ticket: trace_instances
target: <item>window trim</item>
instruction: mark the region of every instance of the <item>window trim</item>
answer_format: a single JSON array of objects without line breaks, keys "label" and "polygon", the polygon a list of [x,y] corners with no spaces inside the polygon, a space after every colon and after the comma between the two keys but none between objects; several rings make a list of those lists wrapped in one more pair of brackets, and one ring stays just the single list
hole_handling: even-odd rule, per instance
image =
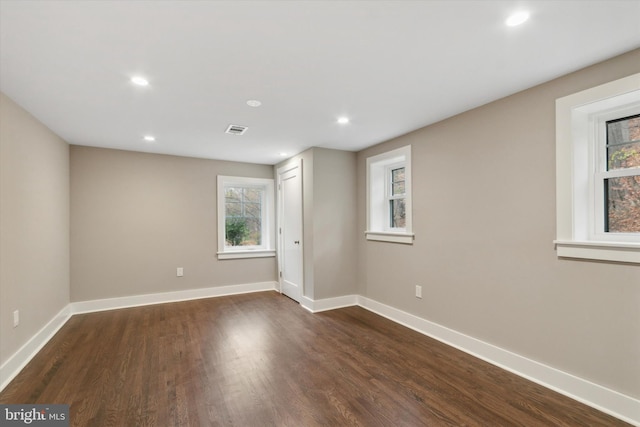
[{"label": "window trim", "polygon": [[[219,260],[228,259],[270,257],[275,257],[276,253],[275,246],[274,183],[273,179],[241,177],[217,175],[217,213],[218,249],[217,256]],[[241,247],[230,247],[225,245],[225,227],[226,221],[225,198],[225,186],[254,187],[264,188],[261,212],[262,220],[262,225],[261,229],[262,233],[263,244],[259,246]]]},{"label": "window trim", "polygon": [[[412,231],[412,204],[411,197],[412,193],[411,178],[411,145],[366,158],[367,180],[367,227],[365,234],[367,240],[408,244],[412,244],[415,237]],[[390,228],[390,212],[389,208],[390,192],[389,174],[392,168],[397,168],[402,165],[405,169],[405,228]]]},{"label": "window trim", "polygon": [[640,237],[633,236],[630,240],[621,239],[622,236],[608,235],[602,236],[595,232],[596,202],[595,180],[597,152],[597,119],[612,111],[622,111],[630,105],[640,101],[640,73],[576,93],[556,100],[556,206],[557,226],[555,243],[558,257],[576,258],[633,263],[640,263]]}]

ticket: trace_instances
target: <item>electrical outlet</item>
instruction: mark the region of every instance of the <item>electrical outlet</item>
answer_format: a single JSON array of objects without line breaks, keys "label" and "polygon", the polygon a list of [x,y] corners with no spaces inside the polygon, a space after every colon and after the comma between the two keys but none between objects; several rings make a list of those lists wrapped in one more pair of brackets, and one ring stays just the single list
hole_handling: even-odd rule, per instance
[{"label": "electrical outlet", "polygon": [[15,310],[13,313],[13,326],[14,328],[18,326],[19,324],[19,310]]},{"label": "electrical outlet", "polygon": [[184,269],[182,267],[178,267],[177,270],[177,277],[183,277],[184,273]]},{"label": "electrical outlet", "polygon": [[422,297],[422,287],[418,285],[416,285],[416,290],[415,288],[416,296],[416,297],[421,299]]}]

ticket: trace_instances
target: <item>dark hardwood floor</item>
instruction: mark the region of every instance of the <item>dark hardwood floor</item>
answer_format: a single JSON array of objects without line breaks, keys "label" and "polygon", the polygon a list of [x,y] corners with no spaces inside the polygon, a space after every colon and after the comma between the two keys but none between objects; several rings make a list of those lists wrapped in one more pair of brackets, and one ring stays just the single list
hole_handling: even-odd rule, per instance
[{"label": "dark hardwood floor", "polygon": [[82,426],[459,426],[611,426],[628,424],[482,361],[356,306],[312,315],[287,298],[274,292],[264,292],[79,315],[73,317],[0,395],[0,403],[70,403],[71,425]]}]

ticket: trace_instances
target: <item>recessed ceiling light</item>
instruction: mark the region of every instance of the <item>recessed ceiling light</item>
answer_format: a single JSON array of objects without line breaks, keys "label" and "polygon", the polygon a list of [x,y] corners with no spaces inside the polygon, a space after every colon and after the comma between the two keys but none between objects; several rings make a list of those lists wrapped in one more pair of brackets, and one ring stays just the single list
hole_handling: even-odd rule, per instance
[{"label": "recessed ceiling light", "polygon": [[288,154],[284,152],[282,152],[278,154],[282,157],[286,157]]},{"label": "recessed ceiling light", "polygon": [[509,16],[505,22],[506,25],[511,27],[520,25],[525,22],[529,19],[530,15],[528,11],[519,11]]},{"label": "recessed ceiling light", "polygon": [[145,135],[143,139],[148,142],[153,142],[155,141],[155,137],[150,135]]},{"label": "recessed ceiling light", "polygon": [[135,76],[131,78],[131,82],[139,86],[147,86],[149,85],[149,81],[145,78],[140,76]]},{"label": "recessed ceiling light", "polygon": [[349,118],[347,117],[341,117],[336,121],[340,124],[345,124],[349,123]]},{"label": "recessed ceiling light", "polygon": [[261,102],[257,100],[249,100],[246,102],[248,106],[254,107],[258,107],[261,106]]}]

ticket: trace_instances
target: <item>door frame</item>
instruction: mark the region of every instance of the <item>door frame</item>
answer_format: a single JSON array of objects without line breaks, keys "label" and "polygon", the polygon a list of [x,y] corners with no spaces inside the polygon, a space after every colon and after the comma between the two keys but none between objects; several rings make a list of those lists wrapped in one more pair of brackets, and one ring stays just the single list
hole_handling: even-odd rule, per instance
[{"label": "door frame", "polygon": [[303,178],[303,163],[301,157],[290,161],[278,168],[276,172],[277,178],[276,194],[277,196],[277,222],[276,226],[277,252],[278,282],[278,290],[282,295],[282,284],[283,280],[282,271],[282,261],[284,250],[282,237],[283,219],[283,205],[284,201],[282,187],[282,175],[298,167],[300,178],[301,218],[300,218],[302,230],[301,231],[301,237],[302,243],[300,248],[301,252],[301,267],[300,300],[304,297],[304,244],[304,197],[303,195],[304,191],[303,187],[304,183]]}]

